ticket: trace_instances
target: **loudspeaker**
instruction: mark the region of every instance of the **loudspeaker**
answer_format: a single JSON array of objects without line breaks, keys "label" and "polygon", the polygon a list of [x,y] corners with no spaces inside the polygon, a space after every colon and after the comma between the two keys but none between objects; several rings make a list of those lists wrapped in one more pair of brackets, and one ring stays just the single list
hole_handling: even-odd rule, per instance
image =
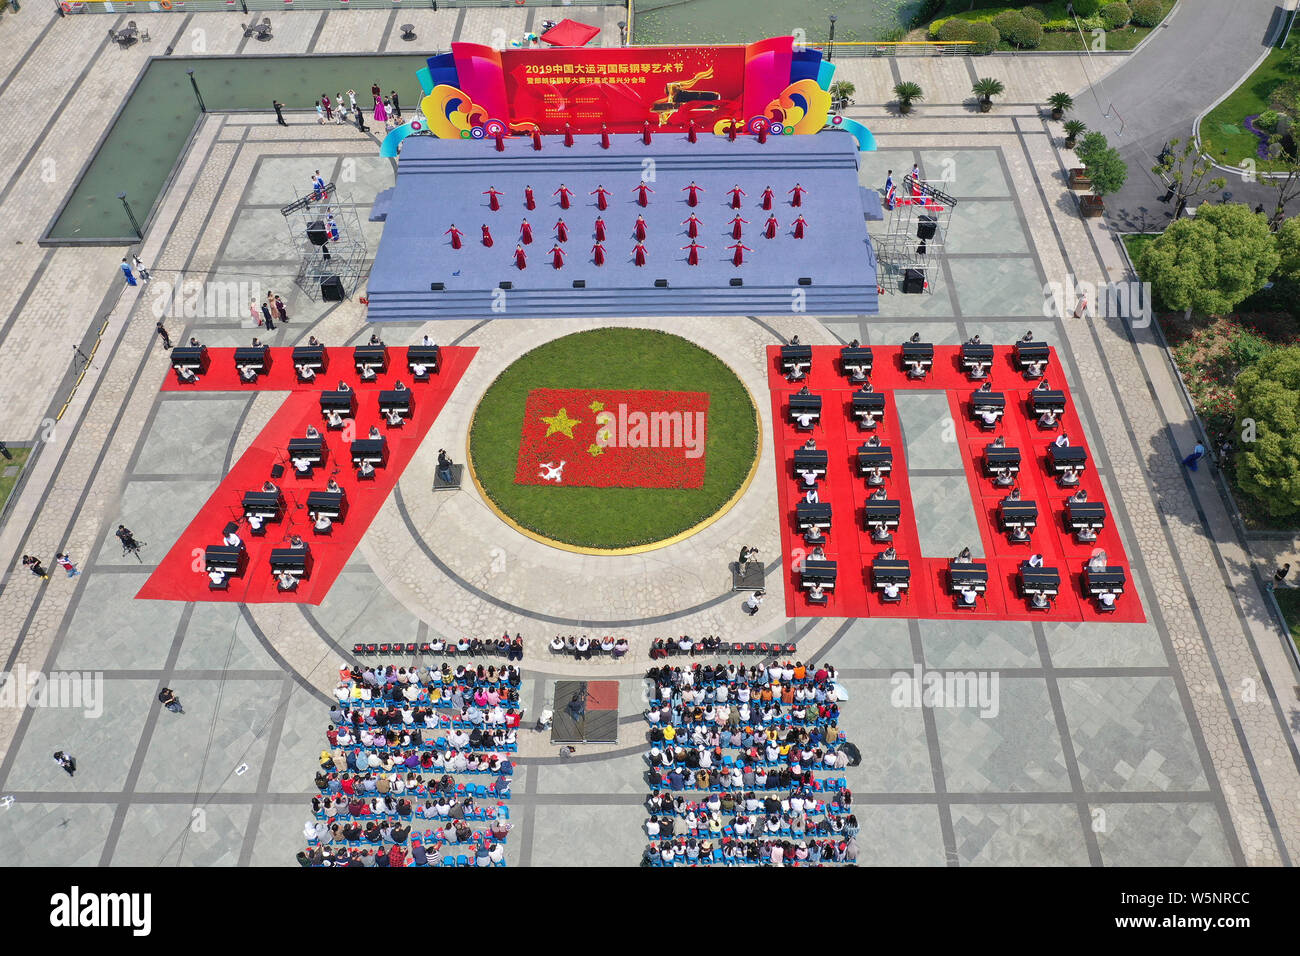
[{"label": "loudspeaker", "polygon": [[813,283],[811,277],[800,277],[798,280],[798,285],[803,286],[809,286]]},{"label": "loudspeaker", "polygon": [[572,287],[579,289],[586,287],[585,280],[578,279],[572,281]]},{"label": "loudspeaker", "polygon": [[503,281],[499,283],[499,288],[503,290],[511,290],[513,287],[511,281]]},{"label": "loudspeaker", "polygon": [[738,287],[743,286],[743,278],[735,277],[730,279],[730,285],[733,287]]},{"label": "loudspeaker", "polygon": [[659,288],[668,288],[668,280],[661,278],[654,280],[654,287]]},{"label": "loudspeaker", "polygon": [[323,246],[329,241],[329,233],[323,221],[317,220],[310,223],[307,228],[307,237],[312,244],[316,246]]},{"label": "loudspeaker", "polygon": [[933,239],[936,233],[937,227],[937,221],[934,217],[923,215],[918,218],[917,237],[919,239],[926,240]]},{"label": "loudspeaker", "polygon": [[445,287],[443,282],[432,282],[430,286],[430,291],[443,291]]},{"label": "loudspeaker", "polygon": [[276,478],[277,479],[282,477],[285,471],[283,464],[276,463],[272,468],[270,473],[272,478]]},{"label": "loudspeaker", "polygon": [[924,291],[925,279],[925,274],[923,270],[915,269],[906,269],[903,276],[902,291],[905,293],[921,293]]},{"label": "loudspeaker", "polygon": [[344,300],[345,296],[344,288],[340,277],[336,275],[331,275],[322,280],[320,288],[323,301],[340,302]]}]

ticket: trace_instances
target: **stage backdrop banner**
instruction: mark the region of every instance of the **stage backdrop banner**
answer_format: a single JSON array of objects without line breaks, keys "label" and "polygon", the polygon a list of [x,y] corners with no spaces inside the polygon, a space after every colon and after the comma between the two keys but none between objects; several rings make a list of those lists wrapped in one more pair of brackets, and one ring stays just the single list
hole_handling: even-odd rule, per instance
[{"label": "stage backdrop banner", "polygon": [[481,139],[499,134],[562,133],[567,125],[575,133],[623,133],[640,132],[647,122],[654,131],[684,132],[692,123],[700,133],[727,134],[735,123],[739,132],[757,133],[765,125],[770,133],[816,133],[827,123],[831,97],[819,83],[821,51],[795,45],[792,37],[779,37],[744,46],[515,49],[500,51],[480,44],[454,43],[451,51],[428,59],[428,78],[433,87],[420,106],[432,133],[438,137]]},{"label": "stage backdrop banner", "polygon": [[515,480],[516,484],[585,486],[590,487],[696,488],[703,486],[706,464],[708,393],[642,390],[575,389],[535,389],[527,396]]}]

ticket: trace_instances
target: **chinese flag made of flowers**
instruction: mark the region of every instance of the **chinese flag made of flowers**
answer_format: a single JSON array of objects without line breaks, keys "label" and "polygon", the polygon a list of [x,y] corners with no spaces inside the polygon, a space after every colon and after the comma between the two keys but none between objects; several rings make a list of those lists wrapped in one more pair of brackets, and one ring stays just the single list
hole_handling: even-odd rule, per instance
[{"label": "chinese flag made of flowers", "polygon": [[520,484],[602,487],[695,488],[702,487],[706,464],[708,392],[592,389],[536,389],[527,396],[515,481]]}]

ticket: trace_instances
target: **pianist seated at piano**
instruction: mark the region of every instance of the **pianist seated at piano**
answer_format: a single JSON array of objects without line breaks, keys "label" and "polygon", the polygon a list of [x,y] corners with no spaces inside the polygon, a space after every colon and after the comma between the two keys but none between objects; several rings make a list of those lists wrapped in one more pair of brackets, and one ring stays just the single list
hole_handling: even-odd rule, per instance
[{"label": "pianist seated at piano", "polygon": [[313,529],[316,534],[321,535],[327,535],[332,532],[333,518],[329,515],[319,512],[309,512],[309,516],[313,522]]},{"label": "pianist seated at piano", "polygon": [[376,332],[372,334],[370,338],[368,344],[372,346],[383,346],[384,342],[380,339]]},{"label": "pianist seated at piano", "polygon": [[296,364],[295,368],[301,381],[306,382],[310,382],[314,380],[316,374],[313,366],[306,364]]},{"label": "pianist seated at piano", "polygon": [[375,468],[368,459],[363,459],[357,469],[357,479],[362,480],[373,479],[375,472]]},{"label": "pianist seated at piano", "polygon": [[811,560],[818,560],[822,561],[826,560],[826,555],[823,548],[820,546],[816,546],[813,550],[808,559]]},{"label": "pianist seated at piano", "polygon": [[264,483],[262,487],[263,492],[273,493],[280,492],[278,486],[272,481],[268,479]]},{"label": "pianist seated at piano", "polygon": [[1031,568],[1040,568],[1044,566],[1044,559],[1042,553],[1034,553],[1026,561],[1027,566]]},{"label": "pianist seated at piano", "polygon": [[824,603],[827,599],[825,593],[824,585],[819,580],[810,586],[808,592],[808,601],[816,603]]},{"label": "pianist seated at piano", "polygon": [[303,457],[296,457],[291,460],[297,475],[301,477],[309,477],[313,474],[314,463],[311,459]]},{"label": "pianist seated at piano", "polygon": [[361,366],[360,373],[360,378],[364,381],[369,381],[374,380],[377,376],[374,366],[372,364],[366,363]]},{"label": "pianist seated at piano", "polygon": [[1069,437],[1064,432],[1056,437],[1052,444],[1056,447],[1070,447],[1070,442]]},{"label": "pianist seated at piano", "polygon": [[288,570],[282,570],[275,573],[278,583],[278,590],[283,591],[293,591],[297,589],[299,578]]},{"label": "pianist seated at piano", "polygon": [[308,546],[299,534],[292,534],[290,541],[290,548],[300,550],[307,550]]},{"label": "pianist seated at piano", "polygon": [[973,563],[973,558],[972,553],[969,547],[964,547],[960,553],[953,559],[953,563],[958,564],[968,564]]},{"label": "pianist seated at piano", "polygon": [[381,432],[378,427],[372,425],[369,430],[368,437],[373,440],[378,440],[382,438]]},{"label": "pianist seated at piano", "polygon": [[235,530],[229,530],[223,537],[224,544],[229,547],[244,548],[243,542]]},{"label": "pianist seated at piano", "polygon": [[342,488],[335,479],[331,477],[328,482],[326,490],[332,493],[337,493],[341,494],[344,493]]},{"label": "pianist seated at piano", "polygon": [[814,486],[807,489],[805,493],[805,502],[810,504],[819,503],[818,489]]},{"label": "pianist seated at piano", "polygon": [[249,526],[250,533],[255,536],[260,536],[265,534],[265,522],[262,516],[254,513],[245,513],[244,517]]},{"label": "pianist seated at piano", "polygon": [[1040,430],[1054,430],[1059,424],[1056,410],[1048,408],[1039,417],[1037,421],[1037,425]]},{"label": "pianist seated at piano", "polygon": [[[984,378],[988,375],[988,367],[981,362],[972,362],[969,368],[968,373],[970,378],[976,380]],[[981,343],[980,335],[975,333],[966,344],[970,346],[979,346]]]},{"label": "pianist seated at piano", "polygon": [[198,377],[192,369],[187,366],[179,366],[174,368],[178,379],[181,383],[188,384],[194,383],[198,381]]},{"label": "pianist seated at piano", "polygon": [[901,594],[899,585],[896,582],[890,581],[884,584],[882,588],[884,600],[892,602],[901,600]]},{"label": "pianist seated at piano", "polygon": [[238,370],[243,381],[248,382],[252,382],[256,380],[259,370],[257,366],[245,365],[239,365]]},{"label": "pianist seated at piano", "polygon": [[216,568],[212,568],[207,571],[209,578],[209,588],[213,590],[225,590],[228,586],[228,577],[226,573]]},{"label": "pianist seated at piano", "polygon": [[807,487],[816,487],[818,480],[818,473],[810,469],[804,469],[797,472]]},{"label": "pianist seated at piano", "polygon": [[1105,591],[1097,595],[1098,610],[1110,611],[1115,609],[1116,600],[1116,596],[1113,592]]},{"label": "pianist seated at piano", "polygon": [[401,412],[398,408],[391,408],[384,412],[388,427],[400,427],[405,423]]},{"label": "pianist seated at piano", "polygon": [[963,606],[968,607],[975,607],[978,596],[978,592],[968,587],[963,587],[960,591],[960,599]]},{"label": "pianist seated at piano", "polygon": [[395,381],[394,386],[393,385],[394,390],[407,390],[408,386],[403,382],[399,379]]},{"label": "pianist seated at piano", "polygon": [[336,391],[350,391],[350,386],[343,380],[339,380],[337,384]]},{"label": "pianist seated at piano", "polygon": [[317,428],[312,425],[308,425],[305,431],[305,438],[316,439],[321,438],[321,434]]},{"label": "pianist seated at piano", "polygon": [[338,409],[331,408],[326,411],[326,419],[327,427],[331,429],[340,429],[344,427],[344,419],[341,413]]}]

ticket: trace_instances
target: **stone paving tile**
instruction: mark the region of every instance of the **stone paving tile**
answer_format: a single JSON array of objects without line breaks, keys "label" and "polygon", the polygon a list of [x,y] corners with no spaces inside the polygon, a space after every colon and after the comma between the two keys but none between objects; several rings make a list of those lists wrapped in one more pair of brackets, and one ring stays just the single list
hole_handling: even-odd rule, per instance
[{"label": "stone paving tile", "polygon": [[1075,805],[1038,804],[1002,805],[953,805],[952,813],[958,860],[961,866],[1087,866],[1088,857]]},{"label": "stone paving tile", "polygon": [[[639,805],[625,806],[568,806],[538,805],[534,812],[532,866],[628,866],[640,860],[646,844],[645,830],[640,828],[647,817],[645,807]],[[592,834],[600,834],[599,839],[592,839]]]},{"label": "stone paving tile", "polygon": [[195,808],[180,805],[138,803],[128,808],[111,862],[112,866],[195,866],[199,867],[232,866],[238,862],[244,832],[248,825],[252,807],[233,805],[211,805]]},{"label": "stone paving tile", "polygon": [[850,679],[841,682],[849,694],[848,704],[842,704],[840,725],[846,737],[858,746],[863,760],[857,771],[858,780],[850,786],[855,792],[886,793],[934,793],[934,781],[921,708],[897,707],[893,698],[894,681],[885,678],[867,679]]},{"label": "stone paving tile", "polygon": [[1041,666],[1031,625],[1022,622],[970,621],[926,621],[921,628],[921,641],[927,667],[935,668],[1012,668]]},{"label": "stone paving tile", "polygon": [[17,802],[0,816],[0,854],[8,866],[85,867],[98,865],[116,807],[112,804],[79,803],[74,805],[51,801],[47,802]]},{"label": "stone paving tile", "polygon": [[1091,804],[1090,811],[1104,865],[1109,867],[1126,866],[1232,866],[1232,858],[1225,839],[1219,815],[1210,804],[1172,803],[1156,804]]}]

